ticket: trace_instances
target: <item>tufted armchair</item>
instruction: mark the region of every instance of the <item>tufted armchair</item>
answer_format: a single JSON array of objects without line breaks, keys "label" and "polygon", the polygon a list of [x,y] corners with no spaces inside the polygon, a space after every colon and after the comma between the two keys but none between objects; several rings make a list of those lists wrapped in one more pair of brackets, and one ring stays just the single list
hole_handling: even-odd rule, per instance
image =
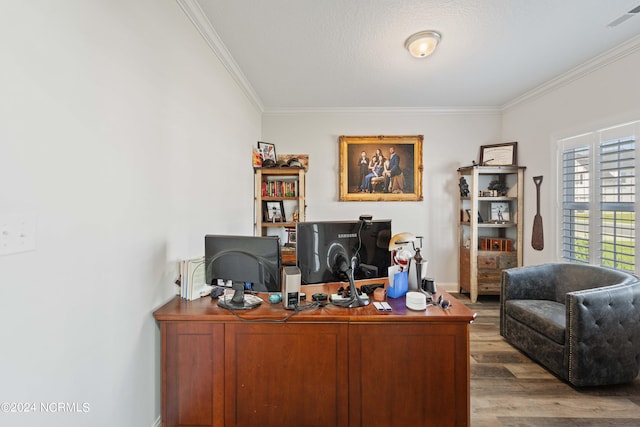
[{"label": "tufted armchair", "polygon": [[590,386],[621,383],[633,381],[638,375],[640,364],[640,280],[634,275],[598,266],[560,263],[552,263],[504,270],[502,275],[500,313],[500,332],[505,340],[562,379],[576,386]]}]

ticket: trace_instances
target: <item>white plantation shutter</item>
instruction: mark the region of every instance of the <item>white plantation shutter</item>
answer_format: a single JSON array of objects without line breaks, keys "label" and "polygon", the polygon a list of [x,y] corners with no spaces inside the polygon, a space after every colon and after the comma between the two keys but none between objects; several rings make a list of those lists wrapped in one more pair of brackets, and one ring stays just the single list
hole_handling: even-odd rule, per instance
[{"label": "white plantation shutter", "polygon": [[635,222],[636,200],[636,170],[638,159],[636,153],[639,122],[635,122],[565,139],[558,141],[561,154],[560,180],[561,186],[561,241],[560,246],[562,258],[570,262],[589,263],[635,272],[636,266],[635,258],[636,240]]},{"label": "white plantation shutter", "polygon": [[589,240],[590,236],[589,227],[590,181],[591,162],[590,157],[590,146],[579,146],[567,149],[563,152],[562,163],[563,195],[562,200],[562,257],[570,261],[589,263]]},{"label": "white plantation shutter", "polygon": [[632,135],[626,138],[600,142],[600,151],[600,264],[624,270],[635,271],[635,190],[636,186],[635,171],[636,146],[635,137]]}]

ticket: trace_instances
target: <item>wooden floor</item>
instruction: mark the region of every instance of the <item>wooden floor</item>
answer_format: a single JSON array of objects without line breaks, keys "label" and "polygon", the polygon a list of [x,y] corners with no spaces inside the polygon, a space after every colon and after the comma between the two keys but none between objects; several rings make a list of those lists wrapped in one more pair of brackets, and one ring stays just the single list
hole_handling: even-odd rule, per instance
[{"label": "wooden floor", "polygon": [[453,294],[457,299],[467,305],[478,314],[470,329],[471,363],[471,427],[520,426],[577,426],[584,427],[623,426],[640,426],[640,377],[632,383],[625,385],[577,389],[563,382],[505,342],[499,334],[499,296],[480,296],[477,302],[472,305],[467,295]]}]

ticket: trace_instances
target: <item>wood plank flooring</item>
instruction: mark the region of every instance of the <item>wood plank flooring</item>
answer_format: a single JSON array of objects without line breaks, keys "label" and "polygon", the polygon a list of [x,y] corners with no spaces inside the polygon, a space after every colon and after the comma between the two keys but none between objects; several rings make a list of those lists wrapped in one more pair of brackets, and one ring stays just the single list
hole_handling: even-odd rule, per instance
[{"label": "wood plank flooring", "polygon": [[478,314],[470,329],[471,365],[471,427],[482,427],[576,426],[585,427],[626,426],[640,426],[640,378],[629,384],[624,385],[589,388],[575,388],[560,380],[523,354],[505,342],[499,334],[499,296],[480,296],[475,304],[471,304],[468,295],[452,294],[459,301],[466,304]]}]

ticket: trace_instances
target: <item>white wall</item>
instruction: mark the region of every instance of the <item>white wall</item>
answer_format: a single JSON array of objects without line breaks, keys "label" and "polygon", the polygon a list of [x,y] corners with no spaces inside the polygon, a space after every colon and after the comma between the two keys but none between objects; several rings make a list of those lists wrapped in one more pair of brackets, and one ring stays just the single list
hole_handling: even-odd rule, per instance
[{"label": "white wall", "polygon": [[[306,153],[310,156],[307,178],[307,220],[342,220],[357,219],[360,214],[367,213],[378,219],[392,219],[393,233],[408,231],[424,237],[423,257],[429,261],[428,272],[440,284],[455,291],[458,281],[458,255],[457,236],[459,188],[456,171],[458,167],[471,164],[472,160],[477,160],[480,145],[501,142],[500,133],[501,122],[499,113],[474,111],[465,113],[408,112],[332,113],[268,113],[263,115],[263,140],[274,143],[277,153]],[[338,136],[343,135],[413,135],[424,134],[423,155],[423,174],[424,202],[338,202],[339,154]]]},{"label": "white wall", "polygon": [[[592,72],[573,79],[555,90],[535,96],[504,111],[503,118],[503,140],[518,140],[518,156],[522,164],[527,166],[525,186],[525,241],[524,264],[536,264],[558,260],[558,224],[556,220],[557,196],[556,143],[557,139],[640,119],[640,85],[636,84],[638,70],[640,66],[640,38],[637,38],[593,61],[596,65],[608,57],[616,60],[600,67],[594,66]],[[533,220],[536,210],[535,186],[531,177],[543,175],[541,190],[541,215],[543,219],[545,247],[542,251],[535,251],[530,245]]]},{"label": "white wall", "polygon": [[254,109],[174,1],[85,0],[2,2],[0,21],[0,214],[33,212],[37,215],[36,251],[0,256],[0,402],[75,403],[87,413],[0,413],[0,424],[15,426],[153,426],[160,413],[159,332],[151,312],[172,296],[176,259],[203,254],[203,235],[208,232],[252,233],[253,181],[250,171],[250,148],[260,137],[260,113]]}]

